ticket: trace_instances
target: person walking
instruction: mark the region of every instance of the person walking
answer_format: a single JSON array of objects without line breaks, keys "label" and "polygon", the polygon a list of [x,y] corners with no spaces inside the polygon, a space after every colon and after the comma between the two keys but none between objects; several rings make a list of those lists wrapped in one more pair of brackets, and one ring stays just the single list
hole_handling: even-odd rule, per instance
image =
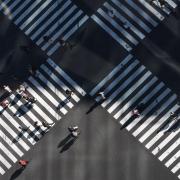
[{"label": "person walking", "polygon": [[69,132],[70,132],[72,137],[75,138],[77,138],[79,136],[80,132],[80,131],[78,127],[79,126],[75,126],[71,127],[72,126],[68,127]]},{"label": "person walking", "polygon": [[42,121],[42,125],[47,128],[53,127],[52,126],[54,123],[55,122],[49,123],[45,121]]},{"label": "person walking", "polygon": [[4,100],[1,102],[0,103],[0,107],[1,105],[3,109],[7,108],[9,106],[10,102],[6,99]]},{"label": "person walking", "polygon": [[27,160],[19,160],[19,162],[18,162],[22,169],[23,169],[28,165],[29,161]]},{"label": "person walking", "polygon": [[71,99],[73,94],[74,94],[73,91],[67,89],[65,92],[67,96],[67,99],[70,100]]},{"label": "person walking", "polygon": [[100,98],[104,100],[106,99],[105,94],[103,91],[101,92],[100,92],[96,95],[98,96],[102,97]]}]

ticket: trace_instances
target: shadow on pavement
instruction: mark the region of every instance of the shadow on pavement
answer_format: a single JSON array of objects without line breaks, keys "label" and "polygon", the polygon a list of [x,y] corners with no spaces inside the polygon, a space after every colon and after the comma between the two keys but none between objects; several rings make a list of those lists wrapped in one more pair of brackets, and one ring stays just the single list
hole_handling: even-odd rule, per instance
[{"label": "shadow on pavement", "polygon": [[22,173],[24,169],[22,168],[20,168],[14,172],[10,178],[10,180],[14,180],[15,179]]}]

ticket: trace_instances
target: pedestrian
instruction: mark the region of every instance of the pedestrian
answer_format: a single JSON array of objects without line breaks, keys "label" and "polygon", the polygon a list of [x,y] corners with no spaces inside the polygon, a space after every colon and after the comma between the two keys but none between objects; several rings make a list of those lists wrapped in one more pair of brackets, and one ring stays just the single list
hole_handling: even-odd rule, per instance
[{"label": "pedestrian", "polygon": [[101,98],[105,100],[106,99],[105,94],[103,91],[101,93],[100,91],[97,95],[101,97]]},{"label": "pedestrian", "polygon": [[65,92],[67,96],[68,101],[69,100],[71,99],[73,94],[74,94],[73,91],[72,91],[68,89],[67,88]]},{"label": "pedestrian", "polygon": [[73,127],[69,126],[68,129],[70,132],[77,131],[79,129],[78,126],[71,126]]},{"label": "pedestrian", "polygon": [[27,131],[30,127],[31,126],[27,127],[23,127],[19,126],[19,130],[20,129],[22,133]]},{"label": "pedestrian", "polygon": [[112,18],[114,18],[115,14],[114,10],[112,9],[108,9],[108,15]]},{"label": "pedestrian", "polygon": [[49,123],[45,121],[42,121],[42,125],[47,128],[50,128],[54,123],[55,122]]},{"label": "pedestrian", "polygon": [[51,40],[50,36],[46,35],[42,37],[44,38],[42,39],[46,42],[52,43],[50,42],[52,42],[52,38]]},{"label": "pedestrian", "polygon": [[70,132],[72,137],[75,138],[77,138],[79,136],[80,132],[80,131],[78,127],[79,126],[75,126],[71,127],[72,126],[68,127],[69,132]]},{"label": "pedestrian", "polygon": [[76,44],[72,44],[68,41],[66,41],[62,39],[60,39],[59,42],[60,43],[62,47],[64,47],[68,48],[72,50],[75,45]]},{"label": "pedestrian", "polygon": [[173,119],[177,119],[178,117],[177,113],[173,112],[170,112],[170,118]]},{"label": "pedestrian", "polygon": [[9,106],[10,102],[6,99],[4,100],[1,102],[0,103],[0,107],[1,105],[3,109],[7,108]]},{"label": "pedestrian", "polygon": [[12,91],[8,85],[7,86],[5,85],[3,86],[4,90],[5,90],[9,93],[13,92]]},{"label": "pedestrian", "polygon": [[19,160],[19,162],[18,162],[21,166],[22,170],[23,169],[28,165],[29,161],[27,160]]}]

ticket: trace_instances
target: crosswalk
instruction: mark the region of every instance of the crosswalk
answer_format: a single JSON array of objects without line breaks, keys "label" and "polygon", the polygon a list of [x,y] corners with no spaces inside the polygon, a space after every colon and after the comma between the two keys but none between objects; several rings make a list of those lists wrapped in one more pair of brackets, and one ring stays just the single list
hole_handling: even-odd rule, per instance
[{"label": "crosswalk", "polygon": [[91,16],[91,18],[120,44],[123,48],[129,52],[136,46],[138,45],[140,41],[144,39],[148,33],[149,33],[175,9],[180,1],[178,0],[166,0],[164,6],[160,5],[157,0],[152,1],[152,2],[144,0],[128,0],[124,1],[120,0],[111,0],[104,3],[102,7],[98,9],[96,13]]},{"label": "crosswalk", "polygon": [[[23,83],[27,88],[28,92],[36,98],[37,102],[32,105],[27,104],[23,99],[18,96],[17,92],[12,93],[7,99],[11,102],[9,107],[5,110],[1,108],[0,125],[0,174],[3,175],[6,171],[12,167],[13,163],[15,163],[34,145],[41,139],[49,129],[41,124],[45,121],[53,126],[76,104],[80,101],[80,98],[86,95],[86,92],[72,79],[55,63],[49,58],[46,63],[41,65],[39,69],[34,76],[30,76],[27,81]],[[66,89],[73,91],[71,99],[67,99]]]},{"label": "crosswalk", "polygon": [[[22,1],[20,0],[5,0],[0,2],[0,10],[11,20],[34,42],[44,51],[46,52],[48,56],[51,56],[57,49],[61,47],[60,40],[64,40],[65,41],[73,34],[87,21],[89,17],[81,10],[69,0],[35,0],[37,1],[27,0]],[[43,38],[48,36],[49,40],[45,39]]]},{"label": "crosswalk", "polygon": [[[177,96],[162,82],[148,70],[136,59],[130,54],[125,58],[98,84],[91,90],[90,95],[94,97],[97,103],[98,103],[104,108],[122,125],[120,129],[126,129],[135,137],[154,155],[167,167],[175,174],[180,178],[180,121],[176,119],[170,119],[170,112],[179,112],[180,108],[177,100]],[[137,105],[143,103],[145,107],[141,115],[137,118],[133,118],[132,111]],[[97,94],[102,91],[107,99],[104,100]]]}]

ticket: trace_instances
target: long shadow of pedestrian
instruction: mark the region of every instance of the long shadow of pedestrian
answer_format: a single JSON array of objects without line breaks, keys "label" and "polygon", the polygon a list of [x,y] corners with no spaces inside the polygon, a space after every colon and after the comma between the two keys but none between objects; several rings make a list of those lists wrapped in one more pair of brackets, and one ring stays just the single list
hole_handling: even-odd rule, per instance
[{"label": "long shadow of pedestrian", "polygon": [[138,116],[133,115],[121,126],[120,130],[121,128],[121,130],[125,128],[134,121],[137,117]]},{"label": "long shadow of pedestrian", "polygon": [[77,138],[74,138],[69,141],[61,148],[60,153],[64,153],[63,152],[68,150],[74,143],[76,139]]},{"label": "long shadow of pedestrian", "polygon": [[62,107],[63,107],[69,102],[70,102],[68,98],[67,98],[63,101],[61,101],[57,107],[57,111],[58,110]]},{"label": "long shadow of pedestrian", "polygon": [[172,120],[171,118],[167,120],[157,131],[158,134],[159,132],[164,130],[164,128],[165,130],[168,125]]},{"label": "long shadow of pedestrian", "polygon": [[61,141],[60,142],[57,147],[58,148],[59,148],[65,145],[71,138],[71,134],[69,134]]},{"label": "long shadow of pedestrian", "polygon": [[178,120],[175,124],[171,125],[173,126],[169,128],[166,132],[175,132],[179,127],[180,129],[180,120]]},{"label": "long shadow of pedestrian", "polygon": [[98,101],[100,102],[95,102],[86,113],[87,114],[88,114],[93,111],[96,107],[100,105],[103,101]]},{"label": "long shadow of pedestrian", "polygon": [[15,172],[14,172],[10,178],[10,180],[14,180],[15,179],[22,173],[24,169],[22,168],[17,169]]}]

